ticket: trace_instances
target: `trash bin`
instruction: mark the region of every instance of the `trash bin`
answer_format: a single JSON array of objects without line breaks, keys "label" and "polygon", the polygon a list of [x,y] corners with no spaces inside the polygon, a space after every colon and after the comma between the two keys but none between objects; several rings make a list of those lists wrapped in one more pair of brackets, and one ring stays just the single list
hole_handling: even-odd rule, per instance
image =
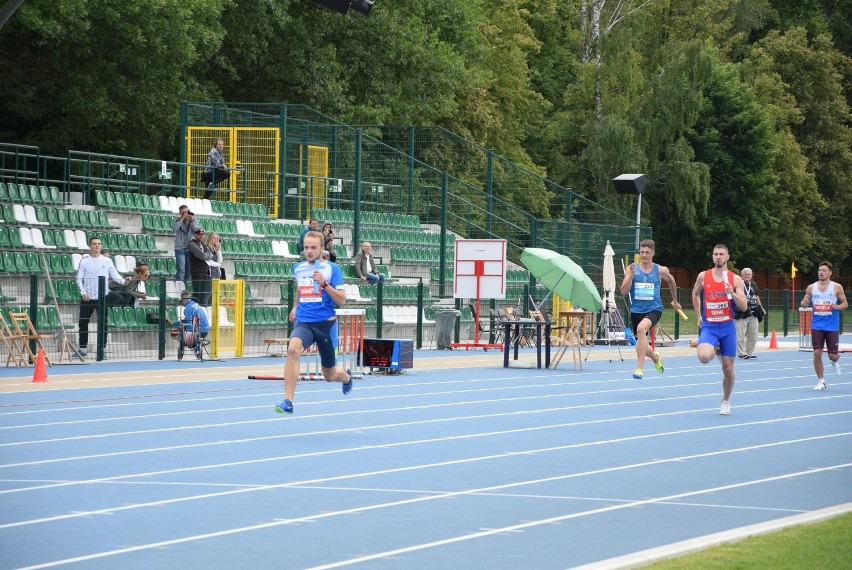
[{"label": "trash bin", "polygon": [[435,312],[436,328],[436,332],[435,336],[437,349],[449,349],[453,339],[453,335],[457,318],[460,316],[461,312],[453,309],[447,310],[439,310]]}]

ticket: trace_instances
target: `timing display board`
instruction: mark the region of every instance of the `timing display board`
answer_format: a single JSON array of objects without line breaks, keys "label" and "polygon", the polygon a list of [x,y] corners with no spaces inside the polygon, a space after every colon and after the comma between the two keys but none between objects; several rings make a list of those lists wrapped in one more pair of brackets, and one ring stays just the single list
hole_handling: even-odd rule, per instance
[{"label": "timing display board", "polygon": [[506,286],[506,261],[507,241],[500,239],[462,239],[455,242],[454,291],[454,298],[499,299],[505,298]]}]

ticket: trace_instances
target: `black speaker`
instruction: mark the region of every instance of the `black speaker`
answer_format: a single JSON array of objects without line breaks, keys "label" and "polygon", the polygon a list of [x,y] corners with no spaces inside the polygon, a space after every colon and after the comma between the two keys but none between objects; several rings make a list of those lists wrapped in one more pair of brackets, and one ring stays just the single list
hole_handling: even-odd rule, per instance
[{"label": "black speaker", "polygon": [[623,174],[611,180],[618,194],[641,194],[645,186],[648,184],[649,180],[644,174]]}]

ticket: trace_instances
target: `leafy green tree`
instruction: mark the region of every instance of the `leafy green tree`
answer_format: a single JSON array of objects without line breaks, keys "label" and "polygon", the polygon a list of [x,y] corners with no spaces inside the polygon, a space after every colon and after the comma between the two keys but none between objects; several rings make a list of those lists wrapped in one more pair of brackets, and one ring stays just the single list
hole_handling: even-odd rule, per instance
[{"label": "leafy green tree", "polygon": [[179,122],[179,101],[204,97],[206,90],[193,78],[192,70],[203,54],[216,51],[224,33],[217,19],[224,0],[163,0],[155,3],[102,0],[31,0],[22,5],[0,32],[0,50],[5,79],[0,83],[0,107],[6,110],[0,117],[0,131],[11,140],[39,146],[44,153],[62,155],[69,149],[141,156],[169,156],[173,153]]},{"label": "leafy green tree", "polygon": [[686,235],[677,219],[655,228],[655,232],[681,265],[694,269],[706,266],[709,252],[715,243],[726,243],[731,250],[733,260],[743,259],[750,265],[760,267],[777,265],[778,220],[774,214],[777,178],[772,168],[777,151],[773,137],[772,117],[757,101],[751,88],[741,81],[737,64],[714,64],[712,79],[707,89],[698,120],[688,136],[697,160],[708,165],[711,179],[710,200],[704,215],[699,215],[699,225]]},{"label": "leafy green tree", "polygon": [[[787,214],[792,224],[810,228],[810,239],[801,240],[806,247],[791,251],[791,255],[805,255],[808,259],[801,261],[801,267],[807,268],[823,259],[830,259],[839,272],[852,268],[852,201],[850,197],[848,177],[852,169],[852,117],[848,103],[852,60],[835,49],[827,36],[820,36],[809,41],[805,29],[796,27],[783,34],[774,30],[756,44],[748,60],[749,77],[765,92],[763,96],[795,139],[787,142],[787,147],[798,146],[807,163],[795,154],[785,168],[799,167],[792,171],[784,171],[792,177],[782,179],[785,185],[803,188],[792,196]],[[813,187],[808,184],[811,178],[822,199],[813,196]]]}]

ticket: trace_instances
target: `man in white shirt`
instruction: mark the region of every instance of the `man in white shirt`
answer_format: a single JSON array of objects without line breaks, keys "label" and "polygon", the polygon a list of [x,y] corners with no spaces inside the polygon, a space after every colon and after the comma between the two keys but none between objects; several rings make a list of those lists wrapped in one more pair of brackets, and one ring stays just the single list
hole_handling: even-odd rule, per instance
[{"label": "man in white shirt", "polygon": [[[120,284],[130,279],[122,277],[115,268],[111,259],[101,254],[102,244],[100,237],[92,236],[89,241],[90,255],[81,260],[77,271],[76,282],[81,295],[81,303],[79,313],[79,354],[85,358],[87,351],[89,322],[92,315],[98,308],[98,293],[100,277],[110,278]],[[106,327],[104,327],[103,341],[105,349],[106,343]],[[105,283],[105,292],[109,292],[108,283]]]}]

